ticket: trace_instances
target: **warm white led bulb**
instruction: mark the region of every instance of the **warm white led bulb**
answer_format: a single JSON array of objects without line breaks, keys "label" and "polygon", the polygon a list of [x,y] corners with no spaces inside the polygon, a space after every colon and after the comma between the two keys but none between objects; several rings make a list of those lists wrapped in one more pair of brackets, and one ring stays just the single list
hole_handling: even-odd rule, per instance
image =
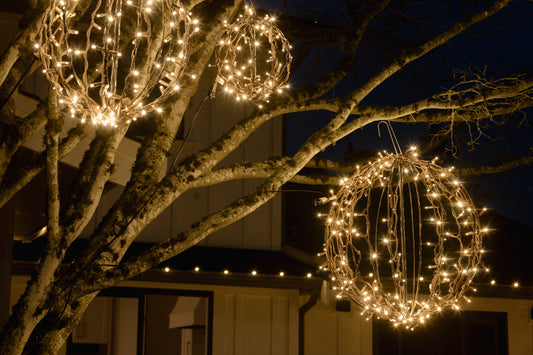
[{"label": "warm white led bulb", "polygon": [[235,92],[237,100],[243,99],[259,105],[263,102],[267,102],[270,95],[275,92],[281,93],[289,77],[291,57],[290,52],[290,45],[283,34],[268,17],[256,17],[254,8],[249,6],[244,13],[237,18],[225,31],[216,52],[216,61],[219,72],[219,76],[229,90],[224,90],[229,93]]},{"label": "warm white led bulb", "polygon": [[334,199],[325,220],[325,253],[327,261],[323,268],[330,270],[333,287],[342,292],[343,297],[349,298],[364,309],[362,313],[370,318],[374,316],[390,320],[392,324],[402,324],[409,329],[413,329],[435,313],[447,308],[459,309],[458,300],[462,299],[470,286],[473,278],[478,273],[483,252],[481,240],[484,231],[479,224],[478,212],[463,185],[453,183],[458,180],[448,170],[437,165],[435,160],[430,162],[419,159],[410,152],[406,154],[390,154],[383,152],[377,160],[358,167],[351,177],[342,179],[338,192],[330,191]]},{"label": "warm white led bulb", "polygon": [[[149,5],[139,0],[128,0],[123,4],[121,0],[109,0],[102,2],[91,2],[88,12],[93,20],[88,22],[76,12],[77,0],[52,0],[43,17],[35,48],[41,59],[46,77],[58,91],[59,103],[68,107],[71,115],[78,117],[82,121],[114,127],[121,123],[133,122],[135,118],[155,110],[171,95],[181,79],[189,56],[189,39],[192,32],[192,21],[187,11],[175,11],[182,6],[179,0],[158,0]],[[163,64],[135,59],[163,56],[174,58]],[[145,14],[131,10],[132,5],[145,10]],[[84,29],[82,38],[74,25]],[[152,46],[146,46],[144,41],[151,41]],[[144,102],[142,114],[139,102]],[[153,26],[153,22],[157,22],[158,26]]]}]

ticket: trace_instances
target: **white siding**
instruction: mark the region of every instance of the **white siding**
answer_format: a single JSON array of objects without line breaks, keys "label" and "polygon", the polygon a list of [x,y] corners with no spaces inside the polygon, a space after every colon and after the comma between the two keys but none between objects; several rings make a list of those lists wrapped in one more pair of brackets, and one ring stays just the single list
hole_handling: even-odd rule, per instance
[{"label": "white siding", "polygon": [[[213,355],[298,355],[298,308],[307,300],[308,296],[299,296],[297,290],[182,284],[158,283],[127,281],[121,286],[185,290],[214,291],[213,318]],[[305,314],[305,355],[372,355],[372,323],[361,318],[357,307],[352,306],[352,312],[335,312],[332,307],[319,302]],[[473,298],[471,303],[461,309],[477,311],[507,312],[508,318],[509,355],[533,355],[533,322],[530,318],[530,311],[533,307],[533,300],[484,298]],[[12,279],[12,305],[23,291],[28,278],[15,275]]]},{"label": "white siding", "polygon": [[319,302],[305,314],[305,355],[367,355],[372,354],[372,323],[359,316],[360,311],[353,305],[351,312],[336,312],[332,306],[328,306]]},{"label": "white siding", "polygon": [[[156,242],[165,240],[179,233],[201,218],[249,192],[262,181],[257,180],[249,181],[233,181],[208,188],[199,189],[187,193],[165,211],[140,234],[138,242]],[[281,199],[278,195],[271,202],[260,208],[245,219],[237,222],[209,236],[201,245],[216,247],[268,250],[281,250]],[[207,99],[200,112],[179,160],[207,146],[228,131],[234,124],[253,111],[253,106],[243,102],[237,102],[233,96],[226,95],[219,86],[215,98]],[[242,146],[225,159],[219,166],[224,166],[235,162],[264,160],[282,154],[283,136],[283,125],[281,117],[276,117],[266,123]],[[116,199],[129,178],[139,143],[124,138],[115,157],[116,169],[110,180],[120,186],[103,198],[93,218],[82,235],[87,238],[96,227],[98,222]],[[213,70],[207,70],[206,74],[202,76],[197,96],[185,116],[185,132],[191,127],[192,120],[200,103],[210,91],[215,79]],[[16,25],[21,16],[0,12],[0,29],[3,35],[0,39],[0,51],[7,46],[9,40],[17,31]],[[77,167],[92,138],[91,136],[86,138],[61,161],[67,164]],[[43,75],[35,74],[24,85],[24,89],[36,95],[44,95],[48,89]],[[37,101],[20,94],[17,98],[17,113],[24,117],[35,109]],[[25,147],[38,151],[43,149],[42,142],[43,128],[25,143]],[[167,163],[170,167],[182,142],[176,142]],[[67,126],[73,126],[77,121],[67,119]],[[66,134],[67,128],[65,126],[62,135]],[[167,171],[163,168],[162,175]]]},{"label": "white siding", "polygon": [[[243,219],[209,236],[201,245],[215,247],[225,247],[245,249],[274,250],[280,250],[281,244],[281,199],[278,195],[270,202]],[[215,212],[229,203],[251,191],[263,181],[255,179],[244,181],[232,181],[207,188],[201,189],[188,193],[175,203],[173,211],[173,220],[175,231],[179,232],[206,214]],[[252,112],[253,106],[241,102],[237,102],[232,96],[228,96],[219,89],[216,98],[208,101],[202,109],[191,135],[189,149],[184,151],[183,157],[200,148],[206,147],[225,133],[244,117]],[[281,117],[276,117],[266,123],[242,146],[227,157],[217,168],[237,162],[250,162],[264,160],[282,154],[283,134],[283,125]],[[204,85],[198,92],[208,92],[210,80],[202,79]],[[189,113],[186,119],[189,123],[193,113]]]},{"label": "white siding", "polygon": [[214,291],[213,320],[213,355],[298,355],[298,290],[292,290],[240,287],[160,283],[138,282],[129,281],[124,283],[123,286],[140,287],[209,291]]},{"label": "white siding", "polygon": [[[236,180],[209,187],[186,192],[142,231],[137,241],[142,242],[156,242],[165,240],[178,234],[203,217],[220,209],[249,192],[263,181],[258,179],[245,180]],[[199,244],[205,246],[278,251],[281,247],[281,207],[281,198],[278,194],[274,199],[243,219],[214,233]],[[227,96],[219,90],[216,99],[210,99],[204,104],[179,160],[207,146],[226,132],[236,123],[252,111],[252,107]],[[282,154],[283,128],[282,117],[276,117],[266,123],[242,146],[227,157],[217,168],[237,162],[250,162],[268,159]],[[83,237],[88,237],[102,217],[120,195],[123,189],[121,185],[104,195],[95,215],[83,233]],[[124,185],[129,176],[130,168],[135,155],[130,147],[128,155],[118,159],[123,165],[120,183]],[[185,130],[189,129],[192,118],[199,103],[195,102],[191,107],[185,118]],[[177,142],[172,150],[173,154],[169,157],[167,169],[170,169],[181,142]],[[208,81],[203,79],[199,93],[209,92]]]}]

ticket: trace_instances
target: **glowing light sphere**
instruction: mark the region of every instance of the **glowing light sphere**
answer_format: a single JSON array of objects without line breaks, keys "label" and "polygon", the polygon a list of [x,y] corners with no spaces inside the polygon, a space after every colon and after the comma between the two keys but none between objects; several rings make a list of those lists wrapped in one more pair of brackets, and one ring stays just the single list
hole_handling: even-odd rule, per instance
[{"label": "glowing light sphere", "polygon": [[57,91],[59,102],[67,107],[72,117],[79,117],[82,122],[89,121],[95,124],[116,126],[120,123],[128,123],[152,111],[163,111],[158,105],[179,89],[179,84],[189,57],[189,39],[195,23],[190,17],[190,13],[181,4],[179,0],[93,0],[84,15],[78,0],[52,0],[44,16],[35,47],[42,61],[44,74]]},{"label": "glowing light sphere", "polygon": [[256,16],[255,11],[252,6],[246,6],[244,14],[240,15],[232,24],[224,24],[227,28],[223,34],[216,52],[216,62],[219,76],[223,81],[226,92],[237,95],[237,100],[246,100],[256,104],[267,102],[273,93],[280,94],[288,88],[287,83],[290,73],[290,65],[292,58],[290,51],[291,47],[284,35],[275,24],[275,18],[268,15],[262,17]]},{"label": "glowing light sphere", "polygon": [[348,297],[360,306],[368,317],[377,317],[390,320],[394,326],[401,326],[410,329],[427,321],[434,314],[448,308],[459,309],[459,302],[465,297],[471,282],[477,272],[481,271],[482,235],[486,230],[480,227],[478,218],[480,211],[476,209],[466,190],[452,173],[453,169],[440,167],[436,162],[417,159],[415,150],[410,150],[404,154],[394,154],[382,153],[377,160],[358,168],[351,177],[343,179],[326,218],[325,244],[326,268],[331,274],[339,298]]}]

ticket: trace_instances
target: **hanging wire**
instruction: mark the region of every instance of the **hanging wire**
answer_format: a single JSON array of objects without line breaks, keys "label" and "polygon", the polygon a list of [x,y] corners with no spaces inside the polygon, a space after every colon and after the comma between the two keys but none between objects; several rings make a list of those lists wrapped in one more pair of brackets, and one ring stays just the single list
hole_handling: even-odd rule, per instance
[{"label": "hanging wire", "polygon": [[[178,160],[189,138],[195,124],[199,115],[199,113],[201,109],[207,100],[207,99],[215,97],[213,89],[214,91],[215,89],[217,84],[215,81],[215,83],[212,90],[202,99],[202,101],[198,107],[191,121],[190,127],[189,128],[185,136],[184,137],[183,141],[179,148],[173,161],[168,170],[172,169]],[[181,123],[184,124],[184,122]]]},{"label": "hanging wire", "polygon": [[402,154],[402,150],[398,140],[390,122],[388,121],[380,121],[377,126],[378,133],[378,137],[381,137],[380,126],[381,124],[385,124],[386,127],[390,137],[393,147],[394,152],[397,154]]}]

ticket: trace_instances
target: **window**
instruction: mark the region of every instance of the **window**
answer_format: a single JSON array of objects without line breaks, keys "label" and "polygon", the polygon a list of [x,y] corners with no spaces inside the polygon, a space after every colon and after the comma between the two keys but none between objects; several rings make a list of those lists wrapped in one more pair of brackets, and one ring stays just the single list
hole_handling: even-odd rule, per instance
[{"label": "window", "polygon": [[499,312],[482,312],[466,311],[459,313],[449,313],[444,315],[430,324],[417,328],[413,331],[409,331],[393,328],[388,321],[376,320],[373,324],[373,355],[447,355],[451,354],[458,355],[508,355],[507,332],[507,314]]},{"label": "window", "polygon": [[102,292],[90,305],[68,342],[66,355],[143,355],[147,354],[174,355],[211,355],[212,351],[211,335],[212,331],[212,311],[213,297],[211,292],[206,292],[127,288],[115,288]]}]

